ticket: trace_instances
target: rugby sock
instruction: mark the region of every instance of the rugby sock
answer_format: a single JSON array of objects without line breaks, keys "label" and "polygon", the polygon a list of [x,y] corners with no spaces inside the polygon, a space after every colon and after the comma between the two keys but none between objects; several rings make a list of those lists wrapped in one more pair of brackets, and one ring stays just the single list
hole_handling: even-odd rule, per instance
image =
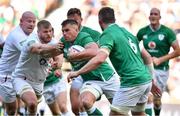
[{"label": "rugby sock", "polygon": [[88,115],[92,115],[95,116],[93,115],[103,116],[103,115],[100,110],[99,111],[96,107],[92,107],[87,111]]},{"label": "rugby sock", "polygon": [[79,112],[79,116],[88,116],[87,112]]},{"label": "rugby sock", "polygon": [[154,110],[155,116],[159,116],[160,114],[161,108],[155,108],[154,106]]},{"label": "rugby sock", "polygon": [[152,116],[153,108],[153,103],[149,103],[151,104],[146,104],[146,106],[145,113],[149,115],[147,116]]}]

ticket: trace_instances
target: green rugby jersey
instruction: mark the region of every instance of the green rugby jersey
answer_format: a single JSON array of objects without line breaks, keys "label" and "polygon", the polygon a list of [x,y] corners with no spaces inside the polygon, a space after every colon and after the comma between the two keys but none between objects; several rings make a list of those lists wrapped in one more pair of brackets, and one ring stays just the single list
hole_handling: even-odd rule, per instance
[{"label": "green rugby jersey", "polygon": [[[114,72],[110,65],[106,62],[105,62],[96,69],[88,73],[84,74],[81,75],[84,81],[93,80],[106,81],[110,79],[114,73]],[[64,46],[64,57],[67,58],[68,49],[73,45],[79,45],[83,47],[84,47],[89,44],[93,42],[94,42],[90,35],[87,33],[83,32],[79,32],[79,34],[78,35],[73,43],[65,41],[64,37],[63,39],[62,37],[61,42],[63,42]],[[78,70],[85,65],[88,61],[89,60],[83,60],[85,61],[71,62],[70,62],[72,66],[74,71]]]},{"label": "green rugby jersey", "polygon": [[116,24],[111,24],[105,29],[100,37],[99,42],[100,47],[103,48],[107,48],[110,52],[109,57],[115,69],[121,78],[121,87],[131,87],[144,84],[149,83],[152,79],[148,71],[148,70],[143,63],[141,56],[140,50],[138,45],[138,41],[137,38],[130,33],[125,29],[120,27]]},{"label": "green rugby jersey", "polygon": [[[139,30],[137,34],[137,37],[139,41],[143,40],[143,42],[145,49],[149,52],[152,57],[154,56],[155,57],[160,57],[168,54],[170,50],[171,44],[176,40],[176,36],[174,32],[169,28],[163,25],[160,25],[159,29],[155,31],[155,30],[152,29],[150,25],[147,26]],[[157,69],[165,70],[169,69],[169,60],[165,62],[164,62],[161,64],[157,66],[154,66],[156,70]]]},{"label": "green rugby jersey", "polygon": [[[91,37],[96,43],[99,39],[100,33],[97,31],[85,26],[82,26],[80,31],[82,32],[86,32],[86,33],[90,34]],[[51,72],[50,76],[49,74],[47,78],[46,77],[45,86],[48,85],[52,84],[58,81],[60,79],[58,78],[53,74],[55,72]]]},{"label": "green rugby jersey", "polygon": [[90,34],[91,37],[96,43],[99,39],[100,33],[97,31],[85,26],[82,26],[80,31],[82,32],[86,32],[86,33]]}]

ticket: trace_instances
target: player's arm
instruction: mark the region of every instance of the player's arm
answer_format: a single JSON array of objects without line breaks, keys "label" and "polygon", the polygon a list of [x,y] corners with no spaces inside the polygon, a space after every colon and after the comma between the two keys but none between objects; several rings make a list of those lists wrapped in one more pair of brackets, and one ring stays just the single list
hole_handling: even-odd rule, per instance
[{"label": "player's arm", "polygon": [[53,57],[53,62],[52,60],[51,66],[54,70],[54,75],[55,73],[56,77],[62,77],[62,73],[61,69],[63,62],[63,54]]},{"label": "player's arm", "polygon": [[87,73],[95,69],[101,65],[106,59],[109,55],[109,50],[106,48],[100,48],[100,49],[95,57],[94,57],[90,60],[89,61],[86,65],[83,66],[80,70],[72,72],[70,72],[67,78],[69,82],[72,78],[79,76],[79,75]]},{"label": "player's arm", "polygon": [[62,51],[63,47],[63,45],[61,45],[61,43],[56,44],[52,45],[44,44],[36,43],[32,45],[31,44],[30,52],[36,54],[42,55],[44,57],[51,57],[59,55],[63,53],[63,49]]},{"label": "player's arm", "polygon": [[153,56],[153,61],[155,65],[158,65],[166,61],[179,56],[180,55],[179,44],[177,40],[176,40],[171,44],[173,45],[171,45],[174,50],[174,51],[168,54],[158,58],[154,57]]},{"label": "player's arm", "polygon": [[68,58],[70,61],[74,61],[85,60],[90,59],[96,55],[99,49],[97,44],[95,42],[91,42],[93,43],[88,44],[85,46],[85,50],[81,51],[83,52],[73,53],[69,53]]}]

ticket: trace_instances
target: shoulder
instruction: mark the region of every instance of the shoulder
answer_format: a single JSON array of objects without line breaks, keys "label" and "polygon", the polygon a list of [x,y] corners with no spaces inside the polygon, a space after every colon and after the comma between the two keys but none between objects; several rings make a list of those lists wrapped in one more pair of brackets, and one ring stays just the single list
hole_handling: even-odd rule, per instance
[{"label": "shoulder", "polygon": [[79,32],[78,37],[78,38],[82,38],[91,37],[89,33],[83,32]]}]

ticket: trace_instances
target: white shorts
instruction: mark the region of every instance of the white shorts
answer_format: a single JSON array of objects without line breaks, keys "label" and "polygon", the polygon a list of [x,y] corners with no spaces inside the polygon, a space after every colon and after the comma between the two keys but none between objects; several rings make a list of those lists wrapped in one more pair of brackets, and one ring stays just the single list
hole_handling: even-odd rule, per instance
[{"label": "white shorts", "polygon": [[154,70],[155,76],[154,80],[159,88],[160,88],[161,92],[163,92],[164,91],[167,84],[167,82],[169,75],[169,71],[159,70],[155,69],[157,70]]},{"label": "white shorts", "polygon": [[58,95],[62,92],[68,91],[67,90],[67,88],[66,83],[64,79],[59,79],[59,81],[50,85],[44,87],[44,91],[43,94],[47,104],[52,104],[55,100]]},{"label": "white shorts", "polygon": [[80,88],[81,88],[83,84],[83,80],[81,76],[77,76],[79,77],[73,79],[71,84],[71,88],[80,90]]},{"label": "white shorts", "polygon": [[96,98],[98,100],[101,96],[103,94],[105,95],[107,99],[113,98],[113,97],[119,88],[120,84],[119,77],[117,74],[115,74],[107,81],[96,81],[92,80],[88,81],[85,82],[80,90],[80,94],[86,91],[90,91]]},{"label": "white shorts", "polygon": [[1,96],[4,103],[11,103],[15,101],[16,99],[16,93],[13,87],[12,82],[11,76],[4,75],[0,75],[0,96]]},{"label": "white shorts", "polygon": [[13,85],[16,91],[17,95],[21,96],[20,97],[22,96],[24,92],[30,91],[35,93],[38,99],[38,102],[40,102],[42,96],[43,90],[44,82],[40,83],[36,83],[28,80],[26,78],[26,80],[23,78],[14,78],[13,81]]},{"label": "white shorts", "polygon": [[134,106],[135,106],[139,103],[146,103],[148,99],[148,95],[150,92],[152,85],[151,81],[150,83],[145,84],[143,85],[132,87],[124,88],[120,88],[116,94],[115,95],[112,102],[111,109],[112,110],[117,110],[115,111],[119,110],[121,113],[125,108],[127,111],[128,112],[134,108]]}]

